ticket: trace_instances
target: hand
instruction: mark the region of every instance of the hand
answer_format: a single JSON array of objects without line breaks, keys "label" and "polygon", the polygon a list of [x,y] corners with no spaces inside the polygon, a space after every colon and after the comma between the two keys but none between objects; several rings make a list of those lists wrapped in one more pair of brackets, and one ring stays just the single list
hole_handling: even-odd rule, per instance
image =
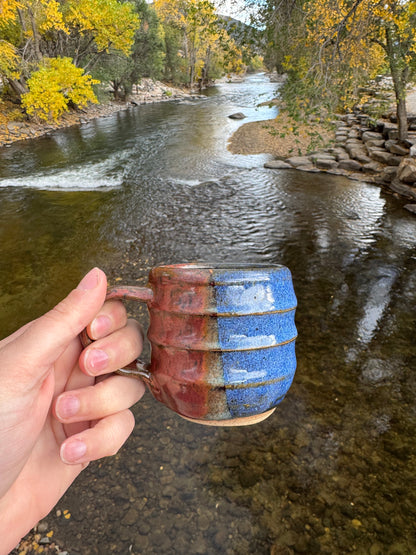
[{"label": "hand", "polygon": [[[107,281],[102,270],[94,269],[86,275],[77,288],[47,314],[28,324],[0,343],[0,554],[8,553],[37,522],[47,515],[80,472],[93,460],[116,453],[130,434],[134,425],[134,417],[128,408],[140,399],[146,389],[141,381],[116,375],[108,375],[135,359],[141,353],[143,337],[140,327],[135,321],[127,320],[126,311],[120,301],[105,301]],[[97,340],[83,351],[78,335],[87,325],[90,336]]]}]

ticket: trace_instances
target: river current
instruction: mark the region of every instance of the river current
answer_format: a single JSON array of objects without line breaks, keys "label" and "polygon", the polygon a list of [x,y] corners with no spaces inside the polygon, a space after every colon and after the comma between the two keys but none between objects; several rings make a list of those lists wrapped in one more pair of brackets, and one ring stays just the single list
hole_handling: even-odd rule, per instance
[{"label": "river current", "polygon": [[[100,265],[113,281],[144,284],[149,269],[156,264],[183,262],[269,262],[286,264],[292,272],[297,299],[297,374],[288,395],[269,419],[249,428],[212,429],[182,420],[148,395],[134,407],[137,427],[118,456],[90,465],[46,519],[57,540],[71,554],[268,554],[315,553],[410,554],[416,552],[415,434],[416,430],[415,325],[416,293],[416,219],[377,187],[341,177],[262,168],[268,155],[238,156],[227,151],[227,140],[240,124],[227,116],[241,110],[250,121],[274,118],[275,108],[258,105],[274,97],[277,86],[260,73],[240,83],[223,83],[212,89],[204,100],[138,106],[99,120],[0,150],[0,337],[42,313],[65,295],[91,266]],[[142,306],[128,308],[147,325],[147,315]]]}]

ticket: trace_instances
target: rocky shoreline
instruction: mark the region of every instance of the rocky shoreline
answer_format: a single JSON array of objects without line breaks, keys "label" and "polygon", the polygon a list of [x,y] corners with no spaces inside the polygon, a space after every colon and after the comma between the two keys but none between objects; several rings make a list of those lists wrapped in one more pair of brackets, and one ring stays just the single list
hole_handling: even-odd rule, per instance
[{"label": "rocky shoreline", "polygon": [[[46,135],[58,129],[84,124],[96,118],[108,117],[117,112],[128,109],[134,106],[159,102],[178,101],[198,98],[200,96],[181,89],[174,88],[157,81],[149,79],[142,79],[140,83],[133,86],[133,91],[126,101],[110,101],[104,104],[92,104],[83,109],[74,110],[64,114],[58,122],[37,123],[26,119],[22,113],[18,120],[8,119],[6,112],[0,122],[0,147],[6,147],[15,142],[35,138]],[[14,108],[13,113],[19,110]]]},{"label": "rocky shoreline", "polygon": [[403,206],[408,210],[416,215],[416,116],[409,116],[409,138],[405,141],[398,141],[398,128],[393,116],[388,120],[379,120],[372,124],[369,116],[361,112],[343,115],[335,122],[336,127],[334,144],[330,147],[305,155],[299,156],[279,157],[265,164],[265,168],[276,169],[295,169],[308,172],[322,172],[345,176],[351,179],[363,181],[377,185],[398,197],[411,201]]}]

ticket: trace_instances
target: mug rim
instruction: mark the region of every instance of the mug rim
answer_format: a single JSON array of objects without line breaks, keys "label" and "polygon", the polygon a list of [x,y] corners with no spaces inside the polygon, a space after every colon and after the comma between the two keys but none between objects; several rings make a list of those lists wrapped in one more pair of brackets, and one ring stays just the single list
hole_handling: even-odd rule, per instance
[{"label": "mug rim", "polygon": [[215,263],[197,262],[193,263],[168,264],[157,266],[157,268],[165,269],[166,268],[176,268],[185,270],[190,269],[210,269],[227,270],[231,271],[236,270],[246,270],[246,271],[262,269],[284,269],[288,268],[284,264],[268,263],[237,262],[235,263]]}]

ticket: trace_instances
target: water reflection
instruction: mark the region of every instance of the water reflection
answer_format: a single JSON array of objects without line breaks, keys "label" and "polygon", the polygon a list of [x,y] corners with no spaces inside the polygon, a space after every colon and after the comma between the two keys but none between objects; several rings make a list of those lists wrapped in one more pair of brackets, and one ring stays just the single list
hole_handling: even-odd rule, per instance
[{"label": "water reflection", "polygon": [[[52,512],[46,521],[65,548],[85,554],[130,553],[274,554],[307,553],[412,553],[416,551],[414,470],[416,419],[415,392],[416,220],[376,187],[325,175],[262,170],[262,156],[243,161],[223,149],[234,122],[226,117],[231,112],[248,110],[251,118],[259,116],[255,99],[261,85],[270,93],[270,84],[257,77],[243,86],[224,84],[202,103],[145,107],[2,152],[1,178],[50,187],[54,178],[70,180],[79,188],[84,178],[100,186],[113,172],[118,186],[110,190],[63,192],[6,186],[0,190],[0,237],[2,248],[0,307],[0,329],[5,333],[48,307],[71,287],[86,269],[97,263],[114,279],[144,284],[149,268],[155,264],[192,261],[278,262],[290,267],[298,299],[298,369],[290,393],[271,418],[249,429],[207,429],[182,420],[147,395],[135,408],[137,427],[119,456],[90,466],[57,506],[73,515],[68,521]],[[144,307],[130,307],[146,323]]]}]

